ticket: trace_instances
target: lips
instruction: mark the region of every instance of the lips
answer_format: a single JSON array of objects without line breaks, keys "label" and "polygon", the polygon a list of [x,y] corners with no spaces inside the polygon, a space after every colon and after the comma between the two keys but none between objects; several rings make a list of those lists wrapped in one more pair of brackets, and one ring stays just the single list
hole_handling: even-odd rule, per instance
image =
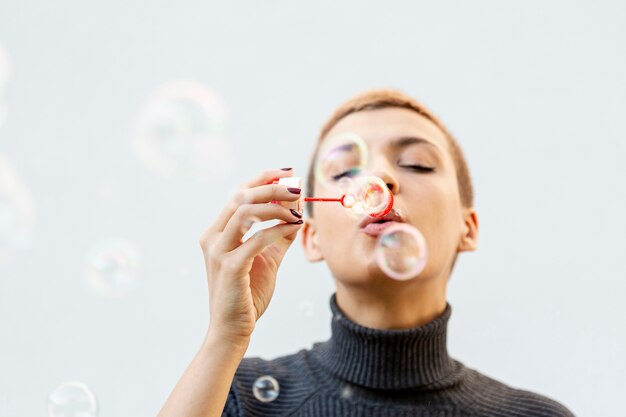
[{"label": "lips", "polygon": [[395,224],[404,222],[403,218],[398,211],[394,207],[391,211],[381,218],[369,217],[364,218],[360,225],[360,230],[365,233],[371,236],[378,236],[387,228]]},{"label": "lips", "polygon": [[361,228],[361,231],[368,235],[376,237],[383,233],[385,229],[391,226],[401,222],[391,221],[387,221],[380,223],[370,223],[365,226]]}]

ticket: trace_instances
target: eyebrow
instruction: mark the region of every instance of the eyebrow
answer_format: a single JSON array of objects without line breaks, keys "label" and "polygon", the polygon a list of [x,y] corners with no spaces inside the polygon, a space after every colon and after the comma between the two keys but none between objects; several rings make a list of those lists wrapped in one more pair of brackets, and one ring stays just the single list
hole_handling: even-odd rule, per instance
[{"label": "eyebrow", "polygon": [[434,148],[438,150],[439,146],[428,140],[420,137],[410,136],[402,137],[392,140],[389,146],[394,149],[399,149],[404,148],[410,145],[417,144],[424,144],[429,145]]}]

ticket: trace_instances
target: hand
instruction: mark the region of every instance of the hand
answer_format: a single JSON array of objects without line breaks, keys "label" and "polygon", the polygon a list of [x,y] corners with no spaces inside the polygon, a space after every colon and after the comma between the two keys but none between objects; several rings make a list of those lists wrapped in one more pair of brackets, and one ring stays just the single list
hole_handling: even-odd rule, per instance
[{"label": "hand", "polygon": [[[209,291],[210,318],[209,333],[236,344],[247,344],[258,320],[267,309],[274,291],[277,271],[287,250],[295,238],[302,224],[302,214],[286,208],[279,204],[267,204],[272,201],[296,201],[300,196],[300,189],[292,189],[280,184],[270,184],[274,179],[293,176],[292,170],[272,170],[263,173],[239,188],[214,222],[200,237],[200,245],[203,251]],[[263,220],[281,219],[285,222],[257,232],[254,236],[242,243],[242,238],[246,231],[246,226],[252,218]]]}]

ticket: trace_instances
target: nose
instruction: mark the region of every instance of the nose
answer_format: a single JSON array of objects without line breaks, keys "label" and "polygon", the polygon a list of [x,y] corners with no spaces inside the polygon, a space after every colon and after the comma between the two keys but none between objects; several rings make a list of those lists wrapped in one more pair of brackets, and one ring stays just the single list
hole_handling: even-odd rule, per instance
[{"label": "nose", "polygon": [[371,171],[371,175],[377,176],[383,180],[388,188],[394,195],[399,193],[399,183],[387,163],[381,163],[375,167]]}]

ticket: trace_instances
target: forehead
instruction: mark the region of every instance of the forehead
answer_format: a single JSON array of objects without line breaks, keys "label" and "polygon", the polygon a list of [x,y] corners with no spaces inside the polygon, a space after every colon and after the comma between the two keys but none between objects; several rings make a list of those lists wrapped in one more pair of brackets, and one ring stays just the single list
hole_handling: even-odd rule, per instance
[{"label": "forehead", "polygon": [[370,150],[383,149],[399,138],[414,137],[425,139],[430,144],[418,145],[432,150],[445,159],[449,157],[447,141],[443,132],[429,119],[413,110],[395,107],[390,107],[381,109],[360,111],[346,116],[337,122],[325,137],[330,137],[338,134],[350,132],[358,134],[367,144]]}]

